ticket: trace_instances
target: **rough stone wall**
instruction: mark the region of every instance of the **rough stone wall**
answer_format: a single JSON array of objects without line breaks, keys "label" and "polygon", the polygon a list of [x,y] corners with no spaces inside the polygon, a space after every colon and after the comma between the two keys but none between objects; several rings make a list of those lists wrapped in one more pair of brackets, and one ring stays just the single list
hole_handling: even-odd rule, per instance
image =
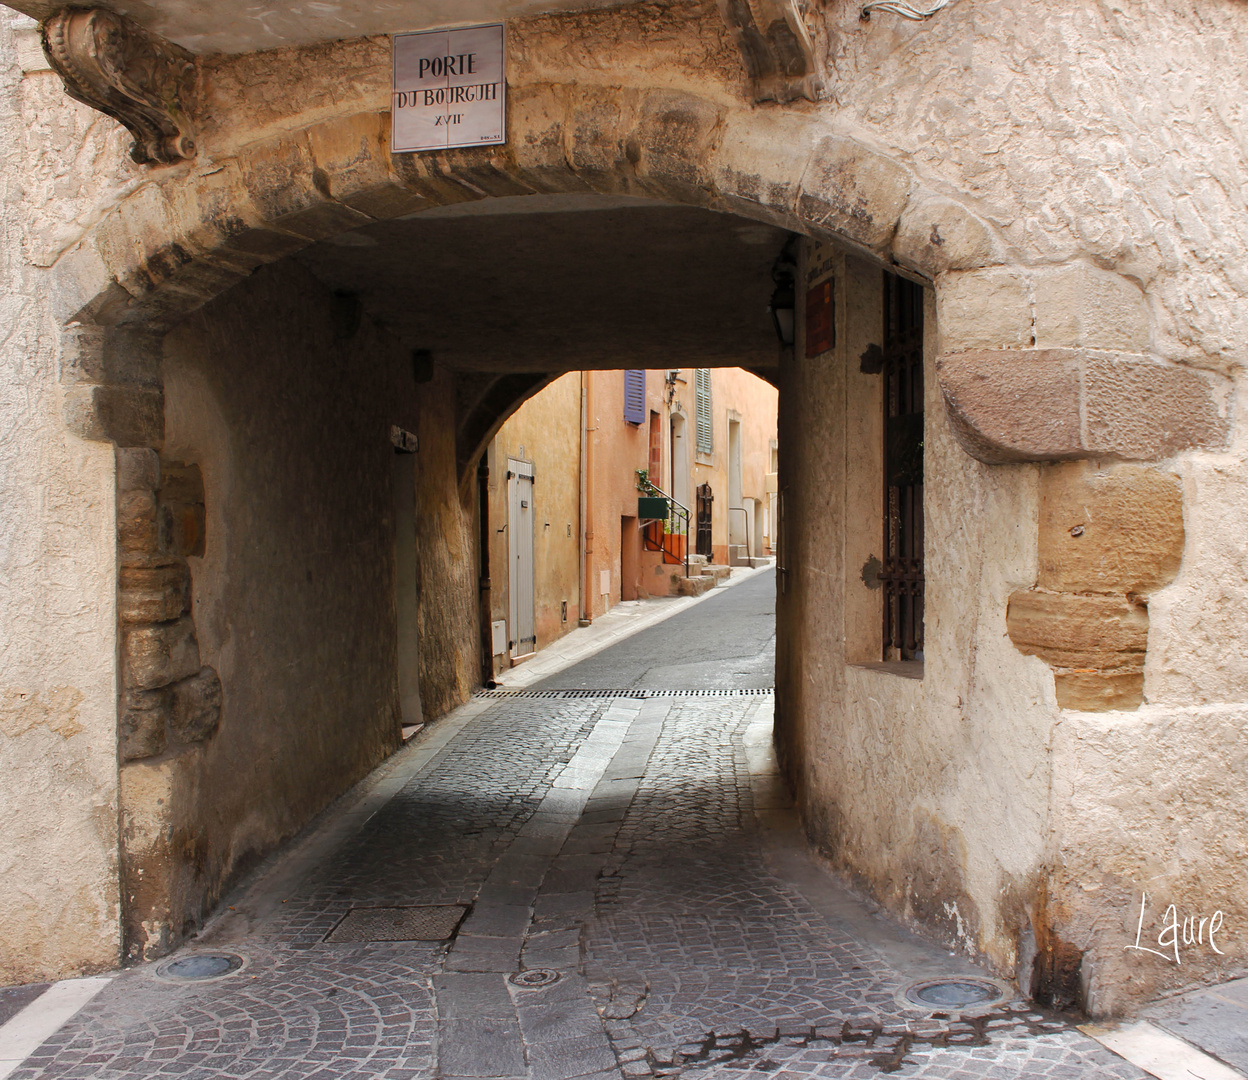
[{"label": "rough stone wall", "polygon": [[464,574],[449,565],[474,559],[438,405],[448,394],[446,386],[418,396],[409,357],[365,318],[345,326],[327,289],[295,264],[266,269],[186,320],[165,341],[166,436],[162,460],[185,462],[201,474],[205,529],[199,549],[190,551],[192,614],[168,625],[199,637],[194,669],[202,662],[220,673],[220,726],[171,736],[157,745],[132,749],[121,769],[127,954],[133,958],[160,954],[201,917],[233,874],[270,850],[396,747],[400,733],[397,695],[392,424],[416,431],[423,439],[418,461],[422,689],[430,719],[462,700],[471,674],[471,636],[464,647]]},{"label": "rough stone wall", "polygon": [[0,254],[0,546],[0,822],[0,985],[87,973],[115,965],[119,952],[117,849],[115,475],[112,447],[69,436],[62,420],[61,358],[58,329],[49,312],[46,275],[40,270],[65,230],[76,236],[90,217],[94,193],[102,188],[117,197],[114,126],[84,110],[63,110],[60,82],[45,72],[30,21],[4,10],[0,20]]}]

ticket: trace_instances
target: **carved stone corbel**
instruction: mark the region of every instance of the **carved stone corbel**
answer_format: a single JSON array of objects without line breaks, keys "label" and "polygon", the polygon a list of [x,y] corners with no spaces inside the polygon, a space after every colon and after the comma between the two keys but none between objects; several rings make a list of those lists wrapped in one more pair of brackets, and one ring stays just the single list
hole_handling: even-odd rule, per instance
[{"label": "carved stone corbel", "polygon": [[194,157],[197,151],[190,116],[195,108],[198,90],[198,72],[194,56],[177,45],[151,33],[132,20],[106,9],[67,8],[45,19],[42,28],[43,48],[51,66],[61,77],[69,95],[119,121],[136,137],[130,155],[137,164],[167,164]]},{"label": "carved stone corbel", "polygon": [[826,95],[827,30],[821,9],[823,0],[718,0],[722,17],[735,34],[753,86],[755,101],[787,102],[799,98],[818,102]]}]

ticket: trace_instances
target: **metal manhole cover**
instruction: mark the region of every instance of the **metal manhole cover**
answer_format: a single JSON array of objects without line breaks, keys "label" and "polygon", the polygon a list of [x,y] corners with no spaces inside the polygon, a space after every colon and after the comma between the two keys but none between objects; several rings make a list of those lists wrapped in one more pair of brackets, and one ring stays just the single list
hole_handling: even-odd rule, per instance
[{"label": "metal manhole cover", "polygon": [[327,936],[324,941],[334,943],[355,943],[409,941],[444,941],[453,936],[469,909],[466,905],[440,905],[436,906],[355,908],[349,911]]},{"label": "metal manhole cover", "polygon": [[240,970],[244,964],[243,958],[233,953],[195,953],[181,956],[161,963],[155,971],[158,976],[165,979],[181,982],[206,981],[220,978]]},{"label": "metal manhole cover", "polygon": [[509,980],[512,984],[522,988],[531,989],[547,986],[557,981],[560,977],[560,973],[550,969],[532,969],[516,973],[509,976]]},{"label": "metal manhole cover", "polygon": [[924,1008],[957,1010],[992,1005],[1001,1001],[1007,996],[998,984],[987,979],[967,978],[952,978],[920,982],[907,988],[904,995],[907,1002]]}]

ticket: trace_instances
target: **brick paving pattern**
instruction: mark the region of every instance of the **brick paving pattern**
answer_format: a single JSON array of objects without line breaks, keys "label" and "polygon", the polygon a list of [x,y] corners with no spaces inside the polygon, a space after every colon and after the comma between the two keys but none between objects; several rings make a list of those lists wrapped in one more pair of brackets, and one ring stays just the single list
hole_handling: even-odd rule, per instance
[{"label": "brick paving pattern", "polygon": [[[495,1077],[535,1080],[636,1077],[914,1077],[969,1080],[1021,1077],[1142,1079],[1143,1075],[1064,1023],[1014,1002],[976,1017],[925,1017],[896,1003],[906,980],[869,947],[831,924],[767,867],[765,834],[757,819],[744,736],[766,699],[499,700],[474,718],[347,843],[237,946],[248,962],[241,972],[214,982],[179,986],[157,978],[151,964],[124,973],[12,1075],[18,1080],[154,1077],[329,1080]],[[470,904],[472,909],[453,942],[331,943],[324,938],[352,907]],[[535,968],[557,972],[557,981],[530,990],[508,977]]]}]

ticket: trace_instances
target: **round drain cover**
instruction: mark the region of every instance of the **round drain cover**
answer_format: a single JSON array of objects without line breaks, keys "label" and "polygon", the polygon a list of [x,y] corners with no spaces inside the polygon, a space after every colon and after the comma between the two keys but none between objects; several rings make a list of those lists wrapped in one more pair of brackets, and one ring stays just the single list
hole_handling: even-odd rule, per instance
[{"label": "round drain cover", "polygon": [[1005,997],[1000,986],[991,981],[972,978],[952,978],[922,982],[909,987],[905,992],[905,997],[908,1002],[927,1008],[940,1009],[962,1009],[996,1003]]},{"label": "round drain cover", "polygon": [[512,984],[522,988],[538,988],[550,985],[560,979],[560,973],[550,969],[532,969],[510,975],[509,980]]},{"label": "round drain cover", "polygon": [[219,978],[239,970],[243,965],[243,959],[239,956],[229,953],[196,953],[179,957],[162,963],[157,969],[157,975],[163,978],[179,981],[201,981]]}]

